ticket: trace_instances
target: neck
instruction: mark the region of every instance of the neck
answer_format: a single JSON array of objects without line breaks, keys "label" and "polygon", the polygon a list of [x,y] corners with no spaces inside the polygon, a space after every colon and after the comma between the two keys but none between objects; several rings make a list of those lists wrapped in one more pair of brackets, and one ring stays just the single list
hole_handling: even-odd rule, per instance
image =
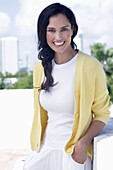
[{"label": "neck", "polygon": [[67,62],[73,58],[77,53],[71,46],[71,49],[65,52],[61,53],[55,53],[55,58],[54,59],[56,64],[62,64]]}]

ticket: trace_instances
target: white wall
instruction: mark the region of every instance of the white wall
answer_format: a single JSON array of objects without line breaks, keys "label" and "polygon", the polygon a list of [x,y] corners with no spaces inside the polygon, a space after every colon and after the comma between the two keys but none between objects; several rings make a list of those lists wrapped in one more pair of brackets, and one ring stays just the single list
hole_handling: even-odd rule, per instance
[{"label": "white wall", "polygon": [[26,90],[28,89],[22,89],[18,90],[0,90],[0,149],[22,148],[29,149],[30,147],[30,133],[33,117],[34,110],[33,105],[33,91],[32,89]]}]

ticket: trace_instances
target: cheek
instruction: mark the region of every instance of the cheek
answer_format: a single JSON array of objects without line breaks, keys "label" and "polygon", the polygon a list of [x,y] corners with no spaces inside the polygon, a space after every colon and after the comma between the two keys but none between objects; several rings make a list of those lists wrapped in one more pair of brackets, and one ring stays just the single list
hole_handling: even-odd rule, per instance
[{"label": "cheek", "polygon": [[66,39],[70,39],[71,38],[71,34],[69,33],[68,32],[65,36]]},{"label": "cheek", "polygon": [[52,41],[53,37],[52,35],[48,34],[46,36],[47,42],[50,41]]}]

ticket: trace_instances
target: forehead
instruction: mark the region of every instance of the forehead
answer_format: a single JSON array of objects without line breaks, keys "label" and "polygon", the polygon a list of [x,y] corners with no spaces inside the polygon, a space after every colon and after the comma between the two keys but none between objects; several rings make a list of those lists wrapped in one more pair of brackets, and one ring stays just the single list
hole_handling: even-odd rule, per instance
[{"label": "forehead", "polygon": [[61,14],[57,14],[57,15],[52,16],[49,18],[49,22],[48,26],[55,27],[59,27],[57,26],[63,27],[61,26],[67,25],[71,26],[70,22],[69,21],[65,15]]}]

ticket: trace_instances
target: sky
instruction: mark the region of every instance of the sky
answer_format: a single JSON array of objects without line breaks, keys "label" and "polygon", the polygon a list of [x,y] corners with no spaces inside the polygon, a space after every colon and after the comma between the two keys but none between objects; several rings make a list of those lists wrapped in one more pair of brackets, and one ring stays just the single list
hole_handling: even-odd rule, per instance
[{"label": "sky", "polygon": [[59,1],[53,0],[0,0],[0,37],[9,36],[15,36],[19,37],[20,42],[21,56],[29,55],[31,59],[33,54],[34,57],[36,57],[37,46],[35,42],[36,33],[36,29],[37,19],[40,12],[48,5],[55,2],[59,2],[71,8],[75,14],[76,18],[79,28],[79,30],[82,30],[83,34],[83,51],[87,53],[90,53],[90,45],[92,45],[97,42],[106,43],[106,48],[110,48],[113,47],[112,34],[113,36],[113,0],[84,0],[86,1],[80,0],[57,0]]}]

